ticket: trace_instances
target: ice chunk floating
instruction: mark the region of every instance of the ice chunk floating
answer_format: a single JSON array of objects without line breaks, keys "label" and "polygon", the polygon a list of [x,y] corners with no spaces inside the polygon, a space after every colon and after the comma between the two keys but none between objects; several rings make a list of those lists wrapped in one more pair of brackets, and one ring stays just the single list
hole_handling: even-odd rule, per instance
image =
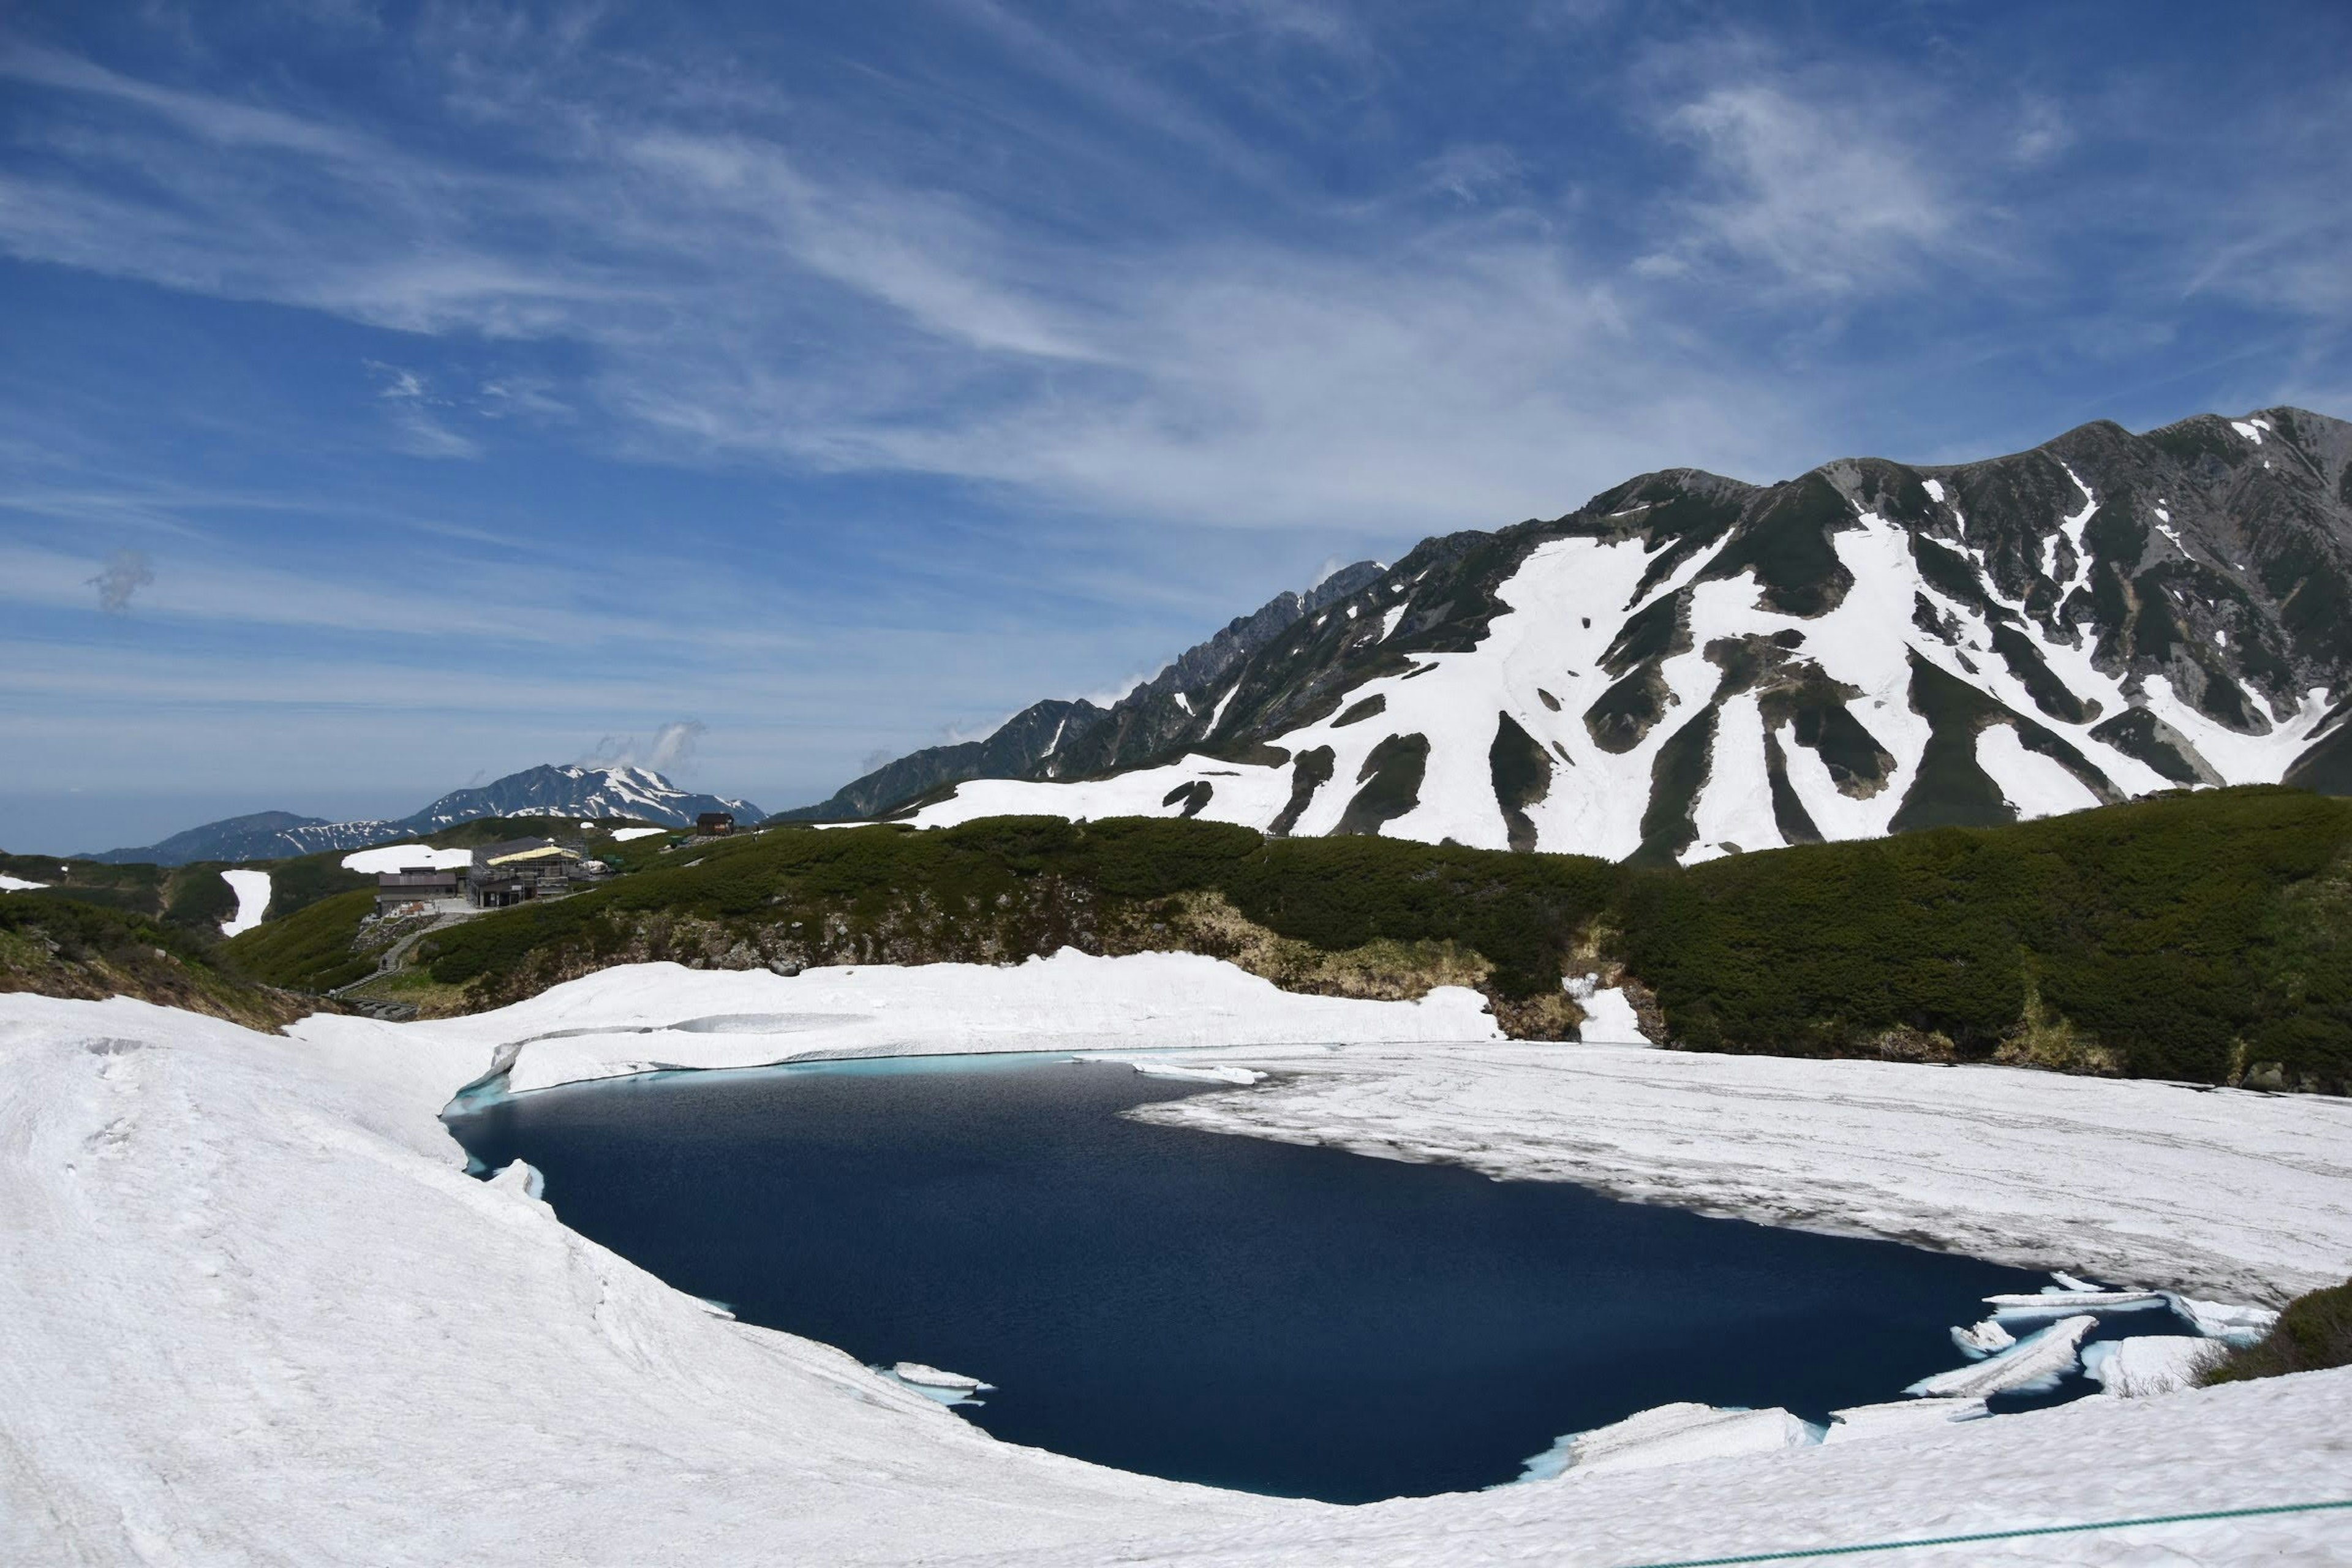
[{"label": "ice chunk floating", "polygon": [[562,1221],[744,1321],[809,1334],[933,1399],[1003,1438],[1158,1476],[1347,1502],[1506,1484],[1564,1433],[1579,1435],[1557,1458],[1599,1468],[1809,1440],[1837,1412],[1880,1405],[1958,1359],[1949,1327],[1982,1314],[1984,1297],[2035,1292],[2042,1276],[1887,1243],[1814,1235],[1618,1201],[1566,1184],[1493,1181],[1471,1172],[1138,1122],[1121,1110],[1191,1095],[1247,1093],[1219,1060],[1155,1055],[1147,1067],[1183,1066],[1198,1079],[1138,1072],[1137,1060],[918,1058],[622,1079],[461,1103],[451,1125],[484,1170],[527,1159]]}]

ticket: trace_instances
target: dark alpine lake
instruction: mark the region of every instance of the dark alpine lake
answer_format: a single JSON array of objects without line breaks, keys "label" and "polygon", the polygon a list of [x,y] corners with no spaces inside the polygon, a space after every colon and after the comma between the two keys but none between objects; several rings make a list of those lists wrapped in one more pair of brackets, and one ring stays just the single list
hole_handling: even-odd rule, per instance
[{"label": "dark alpine lake", "polygon": [[1556,1437],[1672,1401],[1787,1408],[1817,1422],[1834,1407],[1893,1400],[1914,1380],[1962,1363],[1948,1331],[1984,1316],[1983,1295],[2040,1289],[2047,1277],[1885,1242],[1822,1237],[1616,1200],[1564,1184],[1498,1183],[1468,1172],[1136,1123],[1119,1111],[1208,1089],[1140,1076],[1126,1065],[1043,1057],[907,1059],[639,1078],[529,1093],[452,1119],[452,1131],[486,1168],[530,1160],[562,1220],[688,1293],[727,1304],[741,1320],[829,1342],[870,1363],[922,1363],[997,1385],[964,1415],[1001,1437],[1135,1471],[1251,1490],[1351,1502],[1507,1482]]}]

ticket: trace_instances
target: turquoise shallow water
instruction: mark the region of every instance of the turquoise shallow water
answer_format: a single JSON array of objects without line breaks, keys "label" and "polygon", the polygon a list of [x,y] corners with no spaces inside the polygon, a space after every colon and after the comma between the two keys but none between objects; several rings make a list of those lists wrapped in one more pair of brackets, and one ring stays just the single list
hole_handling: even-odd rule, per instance
[{"label": "turquoise shallow water", "polygon": [[452,1120],[453,1131],[485,1167],[530,1160],[562,1220],[691,1294],[729,1304],[740,1319],[835,1343],[871,1363],[920,1361],[998,1385],[965,1415],[1003,1437],[1137,1471],[1262,1491],[1354,1502],[1506,1482],[1555,1437],[1674,1400],[1788,1408],[1819,1421],[1833,1407],[1893,1399],[1912,1380],[1960,1363],[1948,1329],[1980,1318],[1982,1295],[2039,1289],[2046,1277],[1888,1243],[1822,1237],[1629,1203],[1559,1184],[1496,1183],[1469,1172],[1146,1125],[1118,1111],[1202,1090],[1108,1064],[1029,1057],[908,1058],[617,1080],[518,1096]]}]

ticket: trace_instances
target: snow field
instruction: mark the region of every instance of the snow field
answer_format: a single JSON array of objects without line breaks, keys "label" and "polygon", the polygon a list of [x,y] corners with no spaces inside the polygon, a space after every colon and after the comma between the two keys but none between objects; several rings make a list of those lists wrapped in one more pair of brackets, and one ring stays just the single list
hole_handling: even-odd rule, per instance
[{"label": "snow field", "polygon": [[23,879],[0,873],[0,892],[25,890],[37,890],[48,886],[48,884]]},{"label": "snow field", "polygon": [[1703,1459],[1750,1455],[1815,1445],[1822,1440],[1821,1432],[1782,1409],[1738,1410],[1679,1402],[1645,1410],[1610,1426],[1559,1438],[1549,1450],[1527,1461],[1523,1480],[1545,1480],[1572,1470],[1644,1469]]},{"label": "snow field", "polygon": [[[1816,1230],[1890,1237],[2032,1268],[2054,1266],[2229,1301],[2273,1303],[2342,1279],[2352,1252],[2352,1102],[2072,1077],[2014,1068],[1725,1056],[1618,1047],[1511,1042],[1437,1048],[1367,1046],[1308,1056],[1259,1049],[1228,1059],[1280,1071],[1278,1081],[1251,1091],[1148,1106],[1134,1114],[1175,1125],[1337,1146],[1381,1157],[1458,1163],[1500,1178],[1571,1180],[1624,1196]],[[2181,1311],[2209,1334],[2196,1300],[2182,1296]]]},{"label": "snow field", "polygon": [[[1700,1205],[1960,1244],[1993,1233],[2105,1279],[2260,1276],[2273,1296],[2346,1255],[2342,1125],[2324,1105],[2035,1074],[1407,1038],[1339,1047],[1305,1042],[1337,1017],[1303,997],[1238,1006],[1258,983],[1145,957],[996,971],[1001,990],[923,971],[841,971],[833,984],[653,966],[597,974],[498,1014],[409,1026],[319,1017],[288,1039],[141,1004],[0,996],[0,1210],[12,1217],[0,1290],[0,1560],[119,1562],[1015,1563],[1436,1563],[1517,1560],[1600,1565],[2308,1500],[2352,1468],[2351,1373],[2328,1373],[1949,1424],[1854,1411],[1828,1445],[1725,1453],[1729,1431],[1770,1433],[1778,1419],[1692,1418],[1689,1441],[1717,1455],[1645,1469],[1622,1428],[1675,1426],[1653,1411],[1611,1428],[1629,1463],[1580,1465],[1554,1482],[1349,1510],[1211,1491],[1106,1470],[995,1441],[829,1348],[733,1323],[562,1227],[520,1168],[475,1183],[434,1114],[501,1048],[592,1076],[622,1067],[656,1023],[682,1059],[740,1066],[744,1049],[856,1050],[952,1005],[961,1048],[1030,1049],[1041,1016],[1165,1049],[1173,1033],[1284,1081],[1153,1108],[1224,1129],[1688,1196]],[[1931,1563],[2318,1561],[2346,1539],[2337,1516],[2305,1515],[1907,1552]],[[1444,1006],[1351,1003],[1392,1037],[1433,1037]],[[2233,1253],[2205,1234],[2228,1215],[2243,1221]]]},{"label": "snow field", "polygon": [[2211,1340],[2177,1336],[2141,1336],[2091,1344],[2081,1354],[2084,1370],[2110,1396],[2138,1398],[2178,1392],[2194,1386],[2199,1377],[2226,1352],[2227,1346]]}]

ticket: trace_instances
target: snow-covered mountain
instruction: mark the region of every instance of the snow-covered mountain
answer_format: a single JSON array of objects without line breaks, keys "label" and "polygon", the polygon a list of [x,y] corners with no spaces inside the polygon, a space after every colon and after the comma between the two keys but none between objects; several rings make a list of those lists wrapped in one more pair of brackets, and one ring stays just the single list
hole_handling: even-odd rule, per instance
[{"label": "snow-covered mountain", "polygon": [[1215,687],[1231,671],[1298,622],[1377,580],[1386,567],[1370,561],[1341,567],[1304,593],[1285,592],[1190,649],[1108,709],[1088,701],[1043,700],[1019,712],[982,741],[922,749],[854,780],[824,803],[778,814],[779,820],[848,821],[878,815],[967,780],[1082,774],[1157,760],[1197,728],[1201,715],[1192,710],[1190,692]]},{"label": "snow-covered mountain", "polygon": [[690,826],[702,813],[729,813],[746,825],[762,819],[762,813],[749,802],[682,790],[658,773],[641,766],[541,765],[480,786],[452,792],[396,825],[402,833],[427,833],[462,822],[492,816],[631,817],[674,826]]},{"label": "snow-covered mountain", "polygon": [[152,846],[113,849],[87,858],[108,862],[175,865],[205,860],[240,861],[280,858],[332,850],[346,850],[430,833],[467,821],[497,816],[627,817],[675,826],[690,826],[703,812],[727,812],[746,824],[761,820],[763,813],[748,802],[682,790],[658,773],[638,766],[541,765],[481,785],[454,791],[403,819],[333,822],[272,811],[228,819],[184,831]]},{"label": "snow-covered mountain", "polygon": [[1424,840],[1687,862],[1779,845],[2046,815],[2166,789],[2265,781],[2352,792],[2352,425],[2287,407],[2232,419],[2203,415],[2140,437],[2100,421],[2022,454],[1944,468],[1851,458],[1766,488],[1685,468],[1635,478],[1558,520],[1433,538],[1209,675],[1177,668],[1122,702],[1119,728],[1098,717],[1008,779],[967,781],[910,816],[927,826],[1007,813],[1195,815],[1280,834],[1380,833]]}]

